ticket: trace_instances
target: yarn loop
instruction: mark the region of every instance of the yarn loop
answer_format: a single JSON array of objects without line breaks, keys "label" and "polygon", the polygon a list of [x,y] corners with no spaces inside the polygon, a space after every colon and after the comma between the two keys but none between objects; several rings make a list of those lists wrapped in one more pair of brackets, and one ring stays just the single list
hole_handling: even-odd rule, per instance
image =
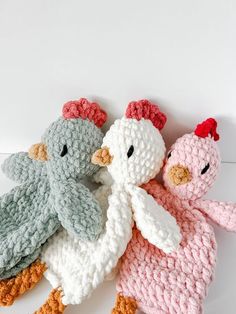
[{"label": "yarn loop", "polygon": [[195,135],[199,136],[197,137],[205,138],[209,136],[209,135],[215,140],[213,141],[218,141],[220,138],[219,134],[217,132],[217,121],[213,118],[209,118],[200,124],[198,124],[195,130]]},{"label": "yarn loop", "polygon": [[87,119],[94,122],[94,123],[97,127],[101,128],[106,121],[107,117],[107,115],[105,111],[101,109],[101,108],[98,104],[94,102],[90,102],[85,98],[80,98],[82,99],[71,101],[70,101],[64,104],[62,112],[65,119],[75,119],[79,118],[83,119]]},{"label": "yarn loop", "polygon": [[125,117],[128,118],[135,119],[139,121],[143,118],[147,120],[150,120],[157,129],[161,130],[164,126],[167,120],[166,115],[160,111],[159,107],[156,105],[145,99],[143,100],[142,100],[130,102],[127,108]]}]

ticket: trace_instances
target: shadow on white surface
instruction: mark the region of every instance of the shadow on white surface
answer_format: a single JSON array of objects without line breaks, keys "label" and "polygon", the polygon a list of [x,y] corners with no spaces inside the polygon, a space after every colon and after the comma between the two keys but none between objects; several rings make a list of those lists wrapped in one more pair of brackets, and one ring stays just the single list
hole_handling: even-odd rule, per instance
[{"label": "shadow on white surface", "polygon": [[[214,225],[218,246],[218,259],[216,276],[210,288],[209,294],[204,305],[204,314],[235,314],[236,302],[236,291],[235,287],[236,277],[236,234],[229,233]],[[103,283],[92,295],[90,299],[87,300],[80,305],[74,306],[70,306],[66,309],[65,314],[110,314],[114,304],[116,295],[115,288],[115,281]],[[12,307],[6,308],[0,308],[0,314],[31,314],[43,304],[51,290],[49,283],[44,279],[36,288],[29,292],[17,301]],[[207,196],[207,198],[225,201],[236,201],[236,187],[235,183],[236,173],[236,164],[231,164],[223,163],[220,175],[214,187]],[[0,194],[4,193],[14,186],[12,182],[4,177],[0,171]],[[4,159],[8,155],[0,155],[0,165]]]}]

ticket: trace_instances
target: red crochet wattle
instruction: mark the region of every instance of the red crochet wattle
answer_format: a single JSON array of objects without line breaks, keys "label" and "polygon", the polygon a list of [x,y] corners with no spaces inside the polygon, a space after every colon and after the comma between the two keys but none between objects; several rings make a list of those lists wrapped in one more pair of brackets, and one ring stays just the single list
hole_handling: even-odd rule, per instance
[{"label": "red crochet wattle", "polygon": [[107,117],[107,116],[106,112],[102,110],[98,104],[94,102],[90,103],[87,99],[83,98],[82,98],[74,101],[70,101],[64,104],[62,112],[65,119],[75,119],[79,118],[84,119],[88,119],[93,122],[97,127],[101,128],[106,121]]},{"label": "red crochet wattle", "polygon": [[163,128],[167,120],[166,115],[160,111],[159,107],[156,105],[145,99],[143,100],[130,102],[127,108],[125,116],[128,118],[140,120],[143,118],[151,121],[156,128],[160,130]]},{"label": "red crochet wattle", "polygon": [[205,138],[209,136],[210,135],[215,139],[213,140],[218,141],[220,137],[216,130],[217,128],[217,121],[213,118],[209,118],[200,124],[198,124],[195,130],[195,135],[197,135],[199,137]]}]

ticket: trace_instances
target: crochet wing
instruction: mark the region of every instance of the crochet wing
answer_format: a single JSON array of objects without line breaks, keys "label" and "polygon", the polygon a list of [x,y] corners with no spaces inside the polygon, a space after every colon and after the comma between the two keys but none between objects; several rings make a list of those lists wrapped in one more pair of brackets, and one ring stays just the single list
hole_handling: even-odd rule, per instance
[{"label": "crochet wing", "polygon": [[[2,280],[14,277],[24,269],[26,269],[31,263],[37,259],[41,251],[41,248],[38,248],[34,250],[32,254],[26,256],[21,258],[21,259],[16,265],[9,269],[8,268],[7,266],[2,268],[0,271],[0,279]],[[0,294],[1,296],[1,292]]]},{"label": "crochet wing", "polygon": [[[97,241],[92,242],[80,240],[67,232],[63,229],[52,237],[45,245],[41,255],[42,261],[46,263],[47,269],[45,276],[55,288],[60,287],[63,292],[62,304],[80,304],[85,298],[89,297],[95,288],[104,281],[105,277],[109,274],[116,265],[119,259],[123,254],[132,235],[132,214],[129,202],[129,196],[122,191],[114,189],[108,200],[109,207],[107,203],[106,196],[111,192],[109,187],[103,187],[95,194],[101,202],[102,206],[108,207],[106,224],[103,231]],[[103,208],[104,212],[107,209]]]},{"label": "crochet wing", "polygon": [[161,249],[166,253],[170,253],[178,249],[181,239],[181,235],[179,227],[176,222],[175,218],[171,216],[169,212],[167,211],[161,206],[156,203],[152,196],[148,195],[146,191],[140,188],[136,187],[129,187],[131,198],[132,206],[137,227],[141,232],[144,238],[157,247]]},{"label": "crochet wing", "polygon": [[104,214],[98,202],[90,191],[82,184],[73,180],[69,180],[66,184],[58,184],[57,189],[55,195],[55,207],[57,211],[59,220],[60,220],[61,224],[69,233],[73,234],[83,240],[93,241],[97,239],[103,228]]},{"label": "crochet wing", "polygon": [[214,222],[228,231],[236,232],[236,204],[232,202],[225,202],[210,200],[206,200],[198,199],[200,200],[193,201],[192,204],[201,211],[205,214]]},{"label": "crochet wing", "polygon": [[19,271],[19,265],[25,266],[32,261],[30,259],[30,254],[33,259],[35,259],[35,251],[58,229],[60,225],[50,200],[50,191],[48,181],[45,179],[34,182],[26,182],[21,185],[16,187],[0,198],[0,241],[1,245],[0,256],[0,278],[5,278],[14,268]]},{"label": "crochet wing", "polygon": [[10,179],[16,182],[21,183],[25,182],[29,180],[32,181],[36,179],[36,181],[39,177],[46,176],[46,166],[43,162],[29,158],[29,157],[27,152],[19,152],[21,153],[16,153],[9,156],[3,163],[1,167],[4,174]]}]

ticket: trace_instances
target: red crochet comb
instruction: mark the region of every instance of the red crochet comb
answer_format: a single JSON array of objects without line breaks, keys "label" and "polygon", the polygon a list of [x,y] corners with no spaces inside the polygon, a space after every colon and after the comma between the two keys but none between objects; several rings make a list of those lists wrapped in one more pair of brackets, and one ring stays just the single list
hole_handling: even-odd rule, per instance
[{"label": "red crochet comb", "polygon": [[84,98],[82,98],[74,101],[70,101],[64,104],[62,112],[65,119],[75,119],[79,118],[83,119],[87,119],[93,122],[99,128],[101,128],[106,121],[107,117],[107,116],[106,112],[102,110],[100,106],[97,103],[91,102]]},{"label": "red crochet comb", "polygon": [[156,105],[145,99],[143,100],[130,102],[126,110],[126,115],[125,113],[126,118],[137,119],[138,121],[142,119],[143,118],[151,121],[156,128],[160,130],[163,128],[167,120],[166,115],[160,111],[159,107]]},{"label": "red crochet comb", "polygon": [[219,134],[217,132],[217,122],[214,118],[210,118],[199,124],[198,124],[195,130],[195,135],[200,136],[198,137],[204,138],[208,137],[210,135],[216,141],[218,141],[220,137],[219,138]]}]

